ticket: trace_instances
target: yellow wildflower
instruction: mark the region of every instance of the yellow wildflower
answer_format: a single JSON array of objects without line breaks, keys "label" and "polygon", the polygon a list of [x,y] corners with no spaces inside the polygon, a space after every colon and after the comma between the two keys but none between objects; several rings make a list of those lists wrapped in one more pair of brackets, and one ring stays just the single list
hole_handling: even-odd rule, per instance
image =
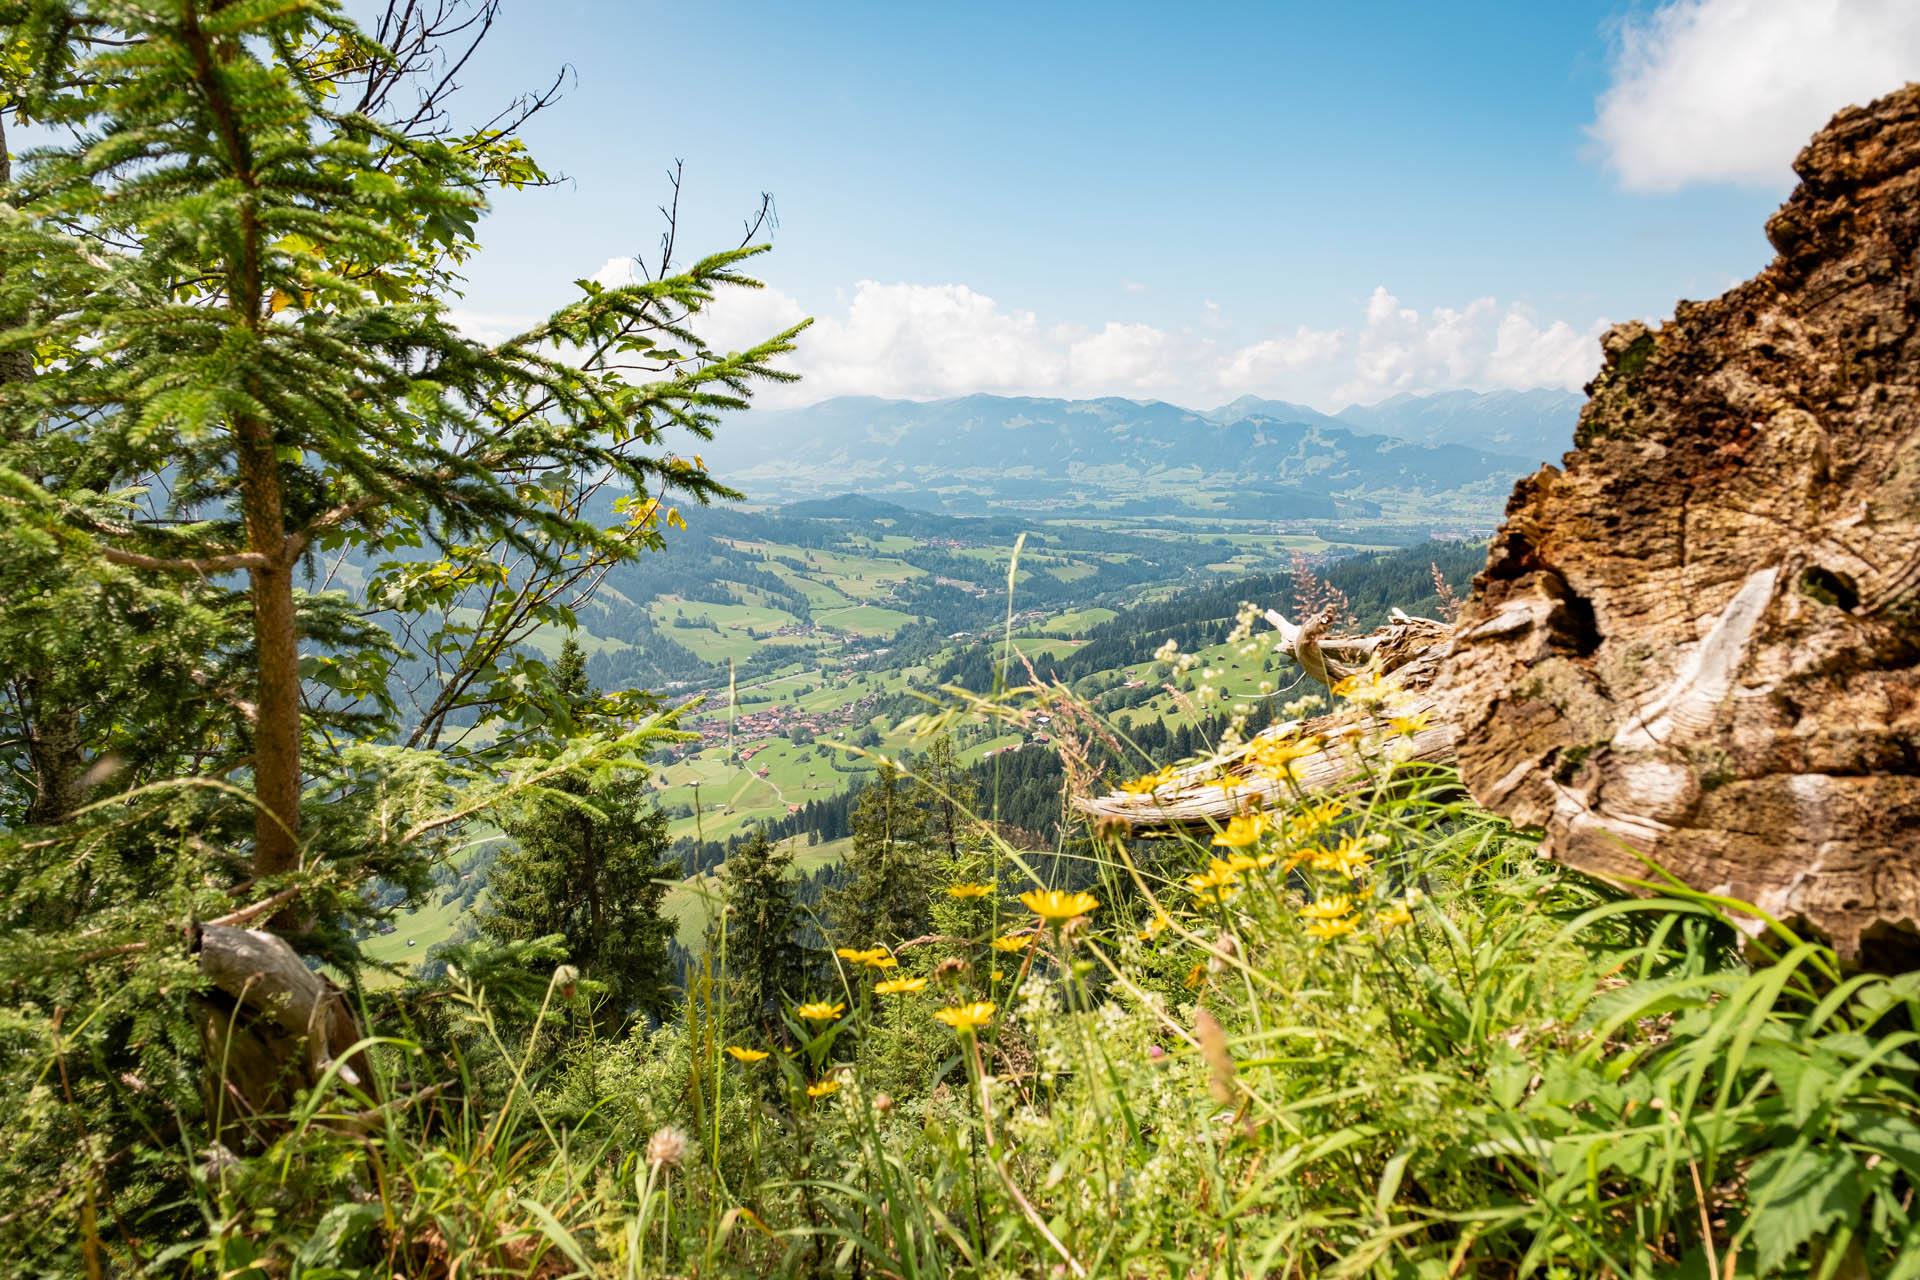
[{"label": "yellow wildflower", "polygon": [[1224,905],[1237,891],[1237,886],[1230,884],[1222,884],[1211,890],[1194,889],[1195,901],[1205,905]]},{"label": "yellow wildflower", "polygon": [[996,968],[991,971],[991,980],[996,981],[1004,980],[1005,975],[1004,970]]},{"label": "yellow wildflower", "polygon": [[840,1082],[830,1079],[817,1082],[807,1087],[808,1097],[817,1098],[831,1094],[840,1088]]},{"label": "yellow wildflower", "polygon": [[862,961],[867,967],[882,970],[898,967],[898,960],[889,954]]},{"label": "yellow wildflower", "polygon": [[1354,933],[1357,925],[1352,917],[1323,919],[1316,920],[1307,925],[1304,930],[1309,936],[1322,941],[1329,941],[1336,938]]},{"label": "yellow wildflower", "polygon": [[1057,890],[1035,890],[1021,895],[1019,901],[1037,916],[1048,921],[1063,921],[1092,912],[1100,906],[1099,901],[1091,895],[1083,892],[1068,893]]},{"label": "yellow wildflower", "polygon": [[902,977],[880,982],[875,987],[876,993],[889,995],[921,991],[928,985],[928,979],[924,977]]},{"label": "yellow wildflower", "polygon": [[1029,941],[1028,936],[1003,936],[994,938],[989,945],[996,950],[1010,953],[1025,949]]},{"label": "yellow wildflower", "polygon": [[1345,812],[1344,806],[1338,801],[1329,801],[1314,805],[1305,805],[1296,809],[1284,819],[1284,837],[1290,841],[1300,841],[1308,838],[1339,820]]},{"label": "yellow wildflower", "polygon": [[838,948],[835,952],[836,956],[853,963],[869,964],[889,954],[884,947],[874,947],[869,949],[862,950],[849,948]]},{"label": "yellow wildflower", "polygon": [[1398,927],[1411,923],[1413,916],[1408,904],[1404,901],[1397,901],[1388,908],[1377,913],[1374,921],[1384,933]]},{"label": "yellow wildflower", "polygon": [[844,1003],[830,1003],[822,1001],[802,1004],[795,1010],[799,1017],[814,1021],[830,1021],[839,1017],[845,1009]]},{"label": "yellow wildflower", "polygon": [[1173,781],[1177,771],[1169,765],[1160,769],[1153,773],[1140,776],[1120,785],[1121,792],[1134,795],[1148,795],[1158,788]]},{"label": "yellow wildflower", "polygon": [[992,1019],[996,1006],[991,1002],[984,1001],[935,1010],[934,1016],[957,1032],[966,1033],[988,1024]]},{"label": "yellow wildflower", "polygon": [[1259,839],[1270,831],[1271,827],[1265,814],[1256,812],[1239,814],[1232,817],[1225,828],[1214,835],[1211,843],[1216,846],[1235,848],[1244,847],[1257,843]]},{"label": "yellow wildflower", "polygon": [[762,1060],[770,1056],[769,1051],[760,1050],[736,1046],[728,1046],[726,1050],[729,1055],[744,1063],[750,1063]]},{"label": "yellow wildflower", "polygon": [[1157,912],[1152,920],[1137,935],[1140,940],[1145,941],[1150,940],[1166,929],[1171,923],[1170,918],[1163,912]]},{"label": "yellow wildflower", "polygon": [[1396,685],[1372,667],[1344,679],[1334,685],[1332,691],[1337,695],[1365,703],[1379,703],[1396,690]]},{"label": "yellow wildflower", "polygon": [[1317,754],[1324,748],[1320,738],[1297,739],[1287,738],[1264,739],[1256,744],[1253,754],[1261,769],[1276,778],[1291,775],[1293,762]]},{"label": "yellow wildflower", "polygon": [[1415,715],[1389,718],[1389,723],[1396,733],[1411,737],[1427,726],[1430,719],[1430,712],[1422,711]]},{"label": "yellow wildflower", "polygon": [[1218,859],[1211,859],[1206,873],[1186,877],[1185,883],[1194,892],[1199,893],[1218,888],[1232,886],[1237,883],[1237,874],[1231,865]]},{"label": "yellow wildflower", "polygon": [[1350,835],[1345,837],[1332,849],[1316,849],[1311,851],[1310,864],[1314,870],[1329,872],[1347,878],[1356,878],[1365,874],[1371,862],[1365,841]]},{"label": "yellow wildflower", "polygon": [[993,892],[995,886],[985,883],[964,883],[947,886],[945,891],[948,896],[958,899],[972,899],[987,896]]},{"label": "yellow wildflower", "polygon": [[1327,920],[1345,917],[1352,913],[1352,902],[1349,896],[1342,895],[1320,899],[1301,908],[1299,913],[1302,917],[1315,920]]}]

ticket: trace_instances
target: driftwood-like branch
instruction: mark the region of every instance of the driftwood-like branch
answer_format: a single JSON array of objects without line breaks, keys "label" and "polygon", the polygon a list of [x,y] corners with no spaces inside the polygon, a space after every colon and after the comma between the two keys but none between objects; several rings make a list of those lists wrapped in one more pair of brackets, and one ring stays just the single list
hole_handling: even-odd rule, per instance
[{"label": "driftwood-like branch", "polygon": [[[1188,766],[1148,795],[1123,792],[1072,798],[1074,807],[1098,822],[1123,822],[1136,834],[1217,826],[1241,811],[1284,807],[1303,795],[1356,789],[1384,769],[1411,762],[1435,762],[1452,759],[1453,734],[1445,723],[1429,723],[1408,737],[1381,732],[1371,711],[1352,705],[1328,715],[1273,725],[1242,746]],[[1376,662],[1400,690],[1398,714],[1416,716],[1436,710],[1430,691],[1448,630],[1445,624],[1396,612],[1392,623],[1360,637],[1324,637],[1332,612],[1324,611],[1296,627],[1276,610],[1265,613],[1280,635],[1280,651],[1328,686]],[[1321,750],[1291,762],[1291,781],[1276,779],[1254,767],[1259,745],[1282,738],[1322,740]]]},{"label": "driftwood-like branch", "polygon": [[197,925],[191,939],[202,973],[212,981],[216,992],[195,1002],[194,1015],[207,1052],[211,1098],[230,1125],[244,1126],[258,1117],[285,1116],[300,1092],[315,1087],[332,1067],[343,1084],[371,1092],[374,1083],[364,1052],[353,1049],[363,1031],[341,988],[310,968],[284,939],[269,932],[215,924]]}]

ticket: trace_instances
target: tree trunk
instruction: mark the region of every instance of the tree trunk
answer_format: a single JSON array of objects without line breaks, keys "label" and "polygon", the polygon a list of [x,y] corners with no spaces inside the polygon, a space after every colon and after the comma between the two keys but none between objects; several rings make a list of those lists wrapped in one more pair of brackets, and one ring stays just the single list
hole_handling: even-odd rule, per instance
[{"label": "tree trunk", "polygon": [[1801,185],[1766,228],[1780,256],[1755,279],[1706,304],[1679,303],[1674,320],[1655,331],[1636,323],[1614,328],[1564,470],[1545,468],[1519,484],[1441,672],[1438,691],[1455,733],[1462,775],[1478,802],[1522,825],[1542,828],[1549,855],[1615,882],[1658,881],[1658,872],[1826,934],[1842,953],[1898,964],[1920,935],[1920,563],[1920,85],[1843,112],[1798,157]]},{"label": "tree trunk", "polygon": [[270,564],[250,571],[258,681],[258,715],[255,727],[254,762],[256,801],[254,872],[261,877],[298,870],[301,779],[301,694],[297,625],[292,586],[294,566],[288,558],[278,461],[269,429],[250,419],[238,425],[240,470],[249,549],[267,556]]}]

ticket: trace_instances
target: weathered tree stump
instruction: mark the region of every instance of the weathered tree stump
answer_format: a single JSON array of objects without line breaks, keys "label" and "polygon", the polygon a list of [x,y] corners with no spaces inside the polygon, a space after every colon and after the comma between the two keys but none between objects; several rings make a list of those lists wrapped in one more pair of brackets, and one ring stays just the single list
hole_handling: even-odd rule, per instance
[{"label": "weathered tree stump", "polygon": [[1544,468],[1518,485],[1435,684],[1467,785],[1479,804],[1544,833],[1547,853],[1613,881],[1657,881],[1650,863],[1698,890],[1729,897],[1826,934],[1841,952],[1888,964],[1920,943],[1920,390],[1920,84],[1833,119],[1796,160],[1801,185],[1766,227],[1779,256],[1757,278],[1708,303],[1680,303],[1670,324],[1615,327],[1564,469]]},{"label": "weathered tree stump", "polygon": [[206,1052],[209,1113],[222,1116],[222,1138],[256,1133],[286,1117],[302,1091],[313,1089],[337,1062],[340,1083],[368,1092],[374,1085],[364,1053],[353,1050],[363,1032],[341,989],[306,965],[288,943],[270,932],[205,923],[192,930],[189,941],[214,989],[194,1002],[193,1015]]}]

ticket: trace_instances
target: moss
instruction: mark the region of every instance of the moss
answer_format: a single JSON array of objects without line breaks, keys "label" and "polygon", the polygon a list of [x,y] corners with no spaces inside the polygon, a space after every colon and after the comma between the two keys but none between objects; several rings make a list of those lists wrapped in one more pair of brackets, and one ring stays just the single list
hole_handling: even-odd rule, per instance
[{"label": "moss", "polygon": [[1555,781],[1563,785],[1570,785],[1576,776],[1580,767],[1593,752],[1606,745],[1604,742],[1591,742],[1576,745],[1559,752],[1553,771]]}]

